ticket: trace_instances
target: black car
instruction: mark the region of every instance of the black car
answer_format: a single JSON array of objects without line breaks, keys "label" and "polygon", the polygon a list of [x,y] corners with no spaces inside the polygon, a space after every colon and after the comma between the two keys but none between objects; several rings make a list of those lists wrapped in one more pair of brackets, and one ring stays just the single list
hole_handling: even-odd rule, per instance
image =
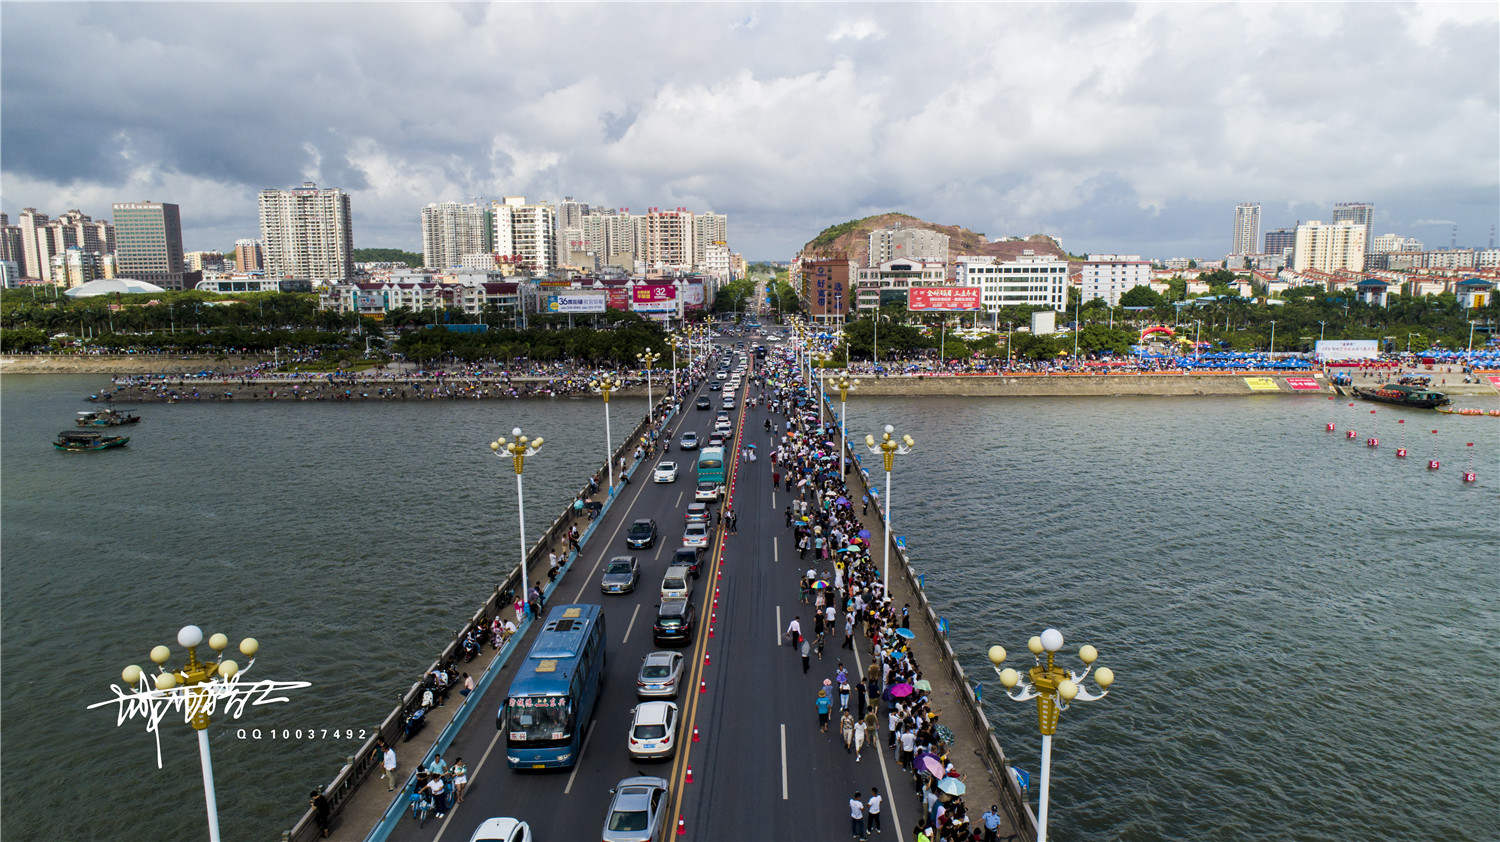
[{"label": "black car", "polygon": [[653,640],[658,644],[673,642],[690,642],[696,619],[696,607],[692,600],[684,598],[663,599],[658,608],[658,614],[653,630]]},{"label": "black car", "polygon": [[633,549],[645,549],[653,547],[658,537],[657,523],[652,519],[643,518],[635,520],[632,524],[626,536],[626,546]]},{"label": "black car", "polygon": [[700,548],[683,546],[677,549],[667,566],[686,566],[690,568],[694,577],[698,578],[701,574],[701,565],[704,551]]},{"label": "black car", "polygon": [[700,397],[696,400],[695,405],[696,409],[701,410],[707,410],[711,408],[711,402],[708,396],[705,395]]},{"label": "black car", "polygon": [[722,387],[722,383],[718,380],[714,380],[709,383],[709,387],[708,387],[710,391],[720,391]]}]

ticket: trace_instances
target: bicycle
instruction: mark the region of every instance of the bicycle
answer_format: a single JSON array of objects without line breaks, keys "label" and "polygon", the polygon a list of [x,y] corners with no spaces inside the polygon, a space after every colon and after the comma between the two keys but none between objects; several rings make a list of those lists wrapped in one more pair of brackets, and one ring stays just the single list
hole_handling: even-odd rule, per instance
[{"label": "bicycle", "polygon": [[430,815],[434,805],[433,800],[420,790],[415,792],[410,795],[412,815],[414,819],[419,821],[419,827],[425,827],[425,823]]}]

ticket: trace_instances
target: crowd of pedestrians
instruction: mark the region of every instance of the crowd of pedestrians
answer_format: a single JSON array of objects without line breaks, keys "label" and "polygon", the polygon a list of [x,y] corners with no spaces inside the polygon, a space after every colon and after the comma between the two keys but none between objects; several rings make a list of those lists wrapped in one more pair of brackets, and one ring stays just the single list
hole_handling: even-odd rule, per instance
[{"label": "crowd of pedestrians", "polygon": [[[880,540],[862,525],[871,503],[870,496],[850,491],[840,467],[838,424],[818,416],[811,394],[798,382],[794,365],[773,357],[766,369],[753,380],[773,417],[766,425],[770,441],[765,465],[778,494],[792,494],[783,516],[805,568],[799,568],[799,611],[784,631],[784,642],[798,656],[804,674],[814,673],[820,682],[813,702],[820,733],[836,734],[854,763],[861,763],[869,753],[884,750],[908,773],[921,818],[913,832],[932,842],[985,839],[986,821],[971,818],[961,796],[951,796],[938,787],[942,779],[964,779],[948,755],[952,736],[929,697],[930,688],[908,642],[913,638],[910,604],[897,606],[887,594],[872,549]],[[853,839],[865,839],[884,830],[880,820],[886,798],[874,787],[867,794],[858,791],[848,801]],[[869,655],[869,666],[862,671],[855,667],[859,654]]]}]

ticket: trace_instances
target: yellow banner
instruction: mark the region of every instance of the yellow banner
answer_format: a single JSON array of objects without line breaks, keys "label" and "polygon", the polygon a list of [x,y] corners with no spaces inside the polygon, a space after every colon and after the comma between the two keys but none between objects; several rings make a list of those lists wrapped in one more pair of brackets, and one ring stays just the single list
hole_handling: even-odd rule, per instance
[{"label": "yellow banner", "polygon": [[1250,389],[1256,391],[1279,391],[1279,388],[1274,379],[1265,377],[1246,377],[1242,379]]}]

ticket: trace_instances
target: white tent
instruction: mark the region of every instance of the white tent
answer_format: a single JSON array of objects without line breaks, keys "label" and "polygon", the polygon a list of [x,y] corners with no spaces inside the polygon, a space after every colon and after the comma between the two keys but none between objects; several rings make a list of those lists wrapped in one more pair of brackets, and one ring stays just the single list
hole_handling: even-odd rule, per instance
[{"label": "white tent", "polygon": [[164,288],[146,282],[125,278],[97,280],[66,290],[65,295],[72,297],[89,297],[119,293],[125,294],[165,292]]}]

